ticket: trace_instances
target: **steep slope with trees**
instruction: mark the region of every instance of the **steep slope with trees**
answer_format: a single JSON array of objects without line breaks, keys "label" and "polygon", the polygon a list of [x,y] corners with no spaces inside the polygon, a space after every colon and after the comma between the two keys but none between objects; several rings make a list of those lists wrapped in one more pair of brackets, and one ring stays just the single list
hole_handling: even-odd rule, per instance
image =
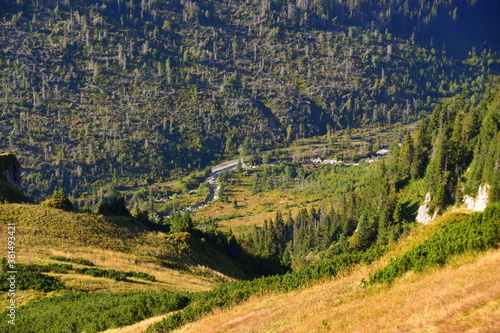
[{"label": "steep slope with trees", "polygon": [[[356,169],[356,176],[352,178],[352,173],[340,170],[351,167],[337,166],[310,172],[306,177],[331,184],[330,190],[341,196],[327,204],[323,202],[319,208],[301,209],[296,215],[277,213],[275,219],[267,220],[241,236],[241,241],[252,254],[290,265],[301,266],[312,252],[324,258],[344,253],[369,252],[375,258],[382,252],[384,247],[395,242],[413,228],[418,209],[427,193],[430,200],[427,206],[429,214],[443,213],[449,207],[455,205],[460,206],[465,195],[476,196],[479,186],[488,184],[488,203],[498,202],[499,170],[500,161],[498,136],[500,132],[499,111],[500,85],[497,79],[489,84],[481,102],[466,98],[464,93],[455,97],[448,103],[437,106],[429,117],[425,118],[414,132],[405,134],[400,144],[395,144],[387,159]],[[275,179],[281,179],[286,172],[284,167],[275,166],[265,173],[272,173]],[[290,181],[297,184],[297,179]]]},{"label": "steep slope with trees", "polygon": [[[498,43],[492,42],[499,25],[480,8],[486,7],[492,16],[500,10],[496,1],[480,0],[472,6],[469,1],[286,1],[260,1],[253,3],[172,1],[36,2],[7,0],[2,8],[1,75],[1,148],[16,152],[26,169],[28,196],[40,201],[58,188],[65,188],[73,198],[84,197],[89,206],[95,205],[102,197],[113,196],[117,188],[175,177],[184,170],[199,169],[222,156],[236,154],[247,137],[246,147],[253,149],[283,145],[293,140],[349,126],[380,125],[407,122],[430,110],[435,100],[466,89],[471,94],[480,92],[489,74],[498,70]],[[452,54],[447,52],[448,39],[439,44],[427,34],[432,24],[460,26],[470,18],[464,13],[475,13],[474,19],[492,23],[488,33],[474,33],[475,39]]]}]

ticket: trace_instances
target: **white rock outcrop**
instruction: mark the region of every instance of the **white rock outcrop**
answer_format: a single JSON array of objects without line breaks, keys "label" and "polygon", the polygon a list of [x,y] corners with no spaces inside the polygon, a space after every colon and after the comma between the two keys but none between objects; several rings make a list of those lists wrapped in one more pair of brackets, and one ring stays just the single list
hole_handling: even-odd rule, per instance
[{"label": "white rock outcrop", "polygon": [[489,202],[489,194],[490,185],[488,184],[484,184],[479,187],[478,194],[476,197],[464,196],[463,201],[466,205],[467,209],[480,212],[485,210]]},{"label": "white rock outcrop", "polygon": [[428,205],[432,199],[431,194],[428,192],[422,205],[419,207],[418,212],[416,217],[416,221],[420,223],[427,224],[431,221],[433,217],[428,213]]}]

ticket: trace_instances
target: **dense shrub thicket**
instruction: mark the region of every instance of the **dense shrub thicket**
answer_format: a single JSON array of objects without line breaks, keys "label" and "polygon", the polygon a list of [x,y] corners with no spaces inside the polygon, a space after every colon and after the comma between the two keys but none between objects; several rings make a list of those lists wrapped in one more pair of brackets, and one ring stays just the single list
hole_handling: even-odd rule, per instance
[{"label": "dense shrub thicket", "polygon": [[[29,266],[17,263],[15,266],[15,290],[37,290],[47,292],[65,288],[58,278],[40,273],[44,270],[38,269],[35,265],[34,270]],[[6,258],[2,258],[0,278],[0,290],[7,291],[10,289],[10,280],[6,280],[13,275],[7,272],[12,271],[12,269],[8,267]],[[54,269],[65,269],[57,266],[54,266]]]},{"label": "dense shrub thicket", "polygon": [[46,298],[28,304],[19,308],[15,326],[9,325],[6,320],[0,321],[0,331],[15,333],[43,333],[66,332],[84,332],[91,333],[100,332],[113,327],[120,327],[128,325],[146,318],[184,308],[190,301],[192,294],[184,293],[128,293],[119,295],[111,294],[73,294],[50,298]]}]

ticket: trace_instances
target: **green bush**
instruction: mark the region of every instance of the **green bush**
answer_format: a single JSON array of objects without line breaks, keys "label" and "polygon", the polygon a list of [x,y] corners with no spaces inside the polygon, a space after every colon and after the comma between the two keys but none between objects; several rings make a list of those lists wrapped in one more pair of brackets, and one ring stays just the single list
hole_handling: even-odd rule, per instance
[{"label": "green bush", "polygon": [[126,276],[138,278],[143,280],[152,281],[152,282],[156,281],[156,280],[155,276],[148,274],[149,273],[139,272],[130,271],[126,273],[128,275]]},{"label": "green bush", "polygon": [[101,277],[113,279],[117,281],[122,281],[126,279],[127,277],[127,273],[122,271],[113,270],[109,270],[97,268],[79,268],[75,269],[75,271],[80,274],[91,275],[89,276],[96,277]]},{"label": "green bush", "polygon": [[72,263],[84,265],[89,266],[96,266],[90,261],[85,259],[75,258],[69,258],[62,256],[50,256],[49,259],[61,261],[66,262],[72,262]]},{"label": "green bush", "polygon": [[111,270],[96,268],[80,268],[74,270],[78,273],[88,275],[95,277],[102,277],[116,280],[117,281],[124,281],[128,277],[133,277],[149,281],[156,281],[156,278],[148,273],[131,271],[127,272],[116,270]]},{"label": "green bush", "polygon": [[46,200],[41,203],[41,205],[50,207],[64,210],[69,211],[73,210],[73,206],[72,203],[66,195],[63,190],[55,190],[51,198]]},{"label": "green bush", "polygon": [[60,273],[64,274],[69,272],[69,271],[73,269],[73,266],[68,264],[50,264],[46,265],[33,265],[27,266],[29,270],[42,273],[43,272],[47,272]]}]

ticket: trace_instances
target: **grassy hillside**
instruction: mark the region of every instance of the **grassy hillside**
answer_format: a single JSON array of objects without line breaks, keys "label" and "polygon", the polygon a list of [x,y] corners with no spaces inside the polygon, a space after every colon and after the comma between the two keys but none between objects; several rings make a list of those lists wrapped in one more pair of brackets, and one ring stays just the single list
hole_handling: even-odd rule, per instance
[{"label": "grassy hillside", "polygon": [[333,279],[328,279],[309,288],[304,288],[281,295],[259,296],[227,310],[218,310],[194,323],[185,326],[174,332],[266,332],[316,332],[339,331],[370,332],[395,332],[410,331],[461,332],[473,330],[484,332],[496,332],[500,318],[500,273],[496,268],[500,261],[500,250],[491,250],[485,253],[470,252],[453,257],[443,268],[429,267],[420,272],[409,272],[390,285],[380,284],[365,286],[359,282],[365,279],[379,267],[385,267],[391,258],[396,258],[441,233],[444,228],[465,220],[468,215],[461,212],[446,215],[432,224],[421,226],[379,261],[370,266],[359,265],[353,270]]},{"label": "grassy hillside", "polygon": [[389,288],[380,286],[364,289],[358,283],[368,272],[369,268],[359,268],[353,273],[335,280],[322,283],[310,288],[286,294],[267,297],[258,297],[228,310],[221,310],[193,324],[189,324],[175,332],[330,332],[355,332],[468,332],[472,330],[480,332],[497,332],[500,319],[500,289],[498,267],[500,263],[500,252],[496,250],[480,255],[468,255],[455,259],[454,263],[442,269],[430,270],[418,275],[410,274]]},{"label": "grassy hillside", "polygon": [[[151,230],[131,218],[121,217],[107,217],[92,214],[69,212],[39,205],[11,204],[0,204],[0,224],[5,228],[7,223],[15,223],[18,241],[16,249],[19,263],[33,265],[62,264],[55,257],[63,257],[69,259],[85,259],[94,264],[97,269],[142,272],[154,276],[155,281],[139,280],[134,277],[116,280],[103,277],[94,277],[80,273],[75,269],[83,269],[88,267],[80,263],[64,262],[74,267],[67,273],[52,272],[48,274],[59,278],[69,291],[84,292],[110,292],[114,293],[138,291],[197,291],[206,290],[214,286],[214,282],[218,282],[236,277],[241,278],[243,273],[232,260],[187,233],[169,234]],[[6,242],[7,235],[3,232],[0,239]]]}]

